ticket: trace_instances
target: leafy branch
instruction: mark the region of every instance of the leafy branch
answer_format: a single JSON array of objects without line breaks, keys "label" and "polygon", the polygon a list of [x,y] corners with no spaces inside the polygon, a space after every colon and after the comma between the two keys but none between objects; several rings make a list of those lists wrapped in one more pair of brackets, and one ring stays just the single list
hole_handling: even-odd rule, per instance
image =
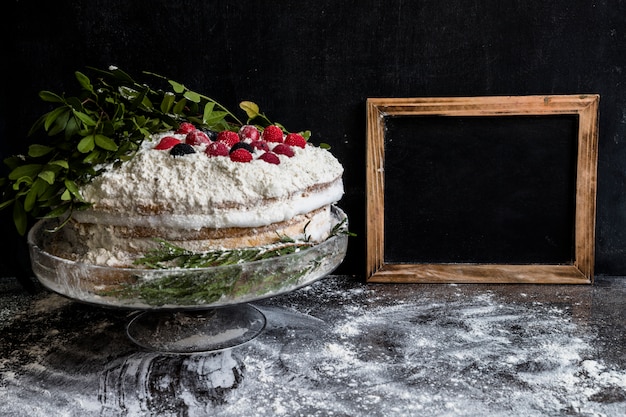
[{"label": "leafy branch", "polygon": [[[13,206],[13,219],[19,233],[23,235],[26,231],[29,217],[70,217],[72,211],[86,208],[89,204],[82,199],[79,189],[100,173],[99,167],[105,164],[128,160],[133,156],[142,142],[153,134],[177,128],[184,121],[188,121],[203,129],[219,131],[237,128],[243,124],[235,115],[211,98],[193,91],[175,81],[167,80],[168,89],[154,89],[133,79],[130,75],[115,67],[104,70],[89,68],[95,74],[90,77],[79,71],[74,73],[81,90],[76,96],[69,96],[41,90],[39,98],[56,106],[37,120],[29,131],[29,137],[42,130],[48,137],[43,144],[30,144],[27,154],[9,157],[4,160],[10,171],[6,178],[0,178],[1,195],[0,210]],[[254,103],[245,102],[240,106],[248,115],[248,123],[254,120],[265,125],[270,123]],[[146,71],[145,74],[163,80],[167,78]]]},{"label": "leafy branch", "polygon": [[[300,241],[295,240],[287,236],[280,236],[280,241],[266,246],[216,250],[198,252],[185,249],[162,239],[154,239],[159,245],[133,263],[148,269],[179,268],[201,268],[230,265],[245,262],[251,262],[290,254],[315,245],[307,239]],[[330,232],[329,237],[340,235],[356,236],[348,230],[347,219],[341,221],[334,225]]]}]

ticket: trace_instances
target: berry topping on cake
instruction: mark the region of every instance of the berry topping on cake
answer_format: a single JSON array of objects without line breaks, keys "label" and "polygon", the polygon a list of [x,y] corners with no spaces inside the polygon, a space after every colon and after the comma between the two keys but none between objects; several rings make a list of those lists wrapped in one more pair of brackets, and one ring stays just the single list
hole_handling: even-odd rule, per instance
[{"label": "berry topping on cake", "polygon": [[170,151],[170,155],[174,156],[174,157],[187,155],[188,154],[192,154],[196,152],[194,148],[190,144],[184,143],[180,143],[173,146]]},{"label": "berry topping on cake", "polygon": [[281,128],[275,125],[270,125],[265,128],[262,134],[262,139],[268,142],[283,143],[283,132]]},{"label": "berry topping on cake", "polygon": [[227,146],[227,145],[222,142],[217,141],[209,144],[205,150],[206,154],[212,157],[217,156],[228,156],[229,154],[229,150]]},{"label": "berry topping on cake", "polygon": [[253,157],[253,155],[247,150],[243,148],[238,148],[240,149],[236,149],[229,154],[231,160],[237,162],[248,162],[252,161]]},{"label": "berry topping on cake", "polygon": [[202,129],[203,132],[208,136],[211,141],[216,141],[218,136],[218,132],[214,130],[208,129]]},{"label": "berry topping on cake", "polygon": [[219,133],[217,137],[217,141],[223,142],[225,144],[230,148],[231,147],[235,144],[240,141],[239,135],[235,132],[231,131],[223,131]]},{"label": "berry topping on cake", "polygon": [[155,147],[155,149],[160,150],[165,150],[170,149],[181,142],[180,140],[172,136],[164,136]]},{"label": "berry topping on cake", "polygon": [[305,138],[301,135],[297,133],[289,133],[286,137],[284,143],[291,146],[296,146],[302,148],[306,147],[306,142]]},{"label": "berry topping on cake", "polygon": [[239,135],[242,141],[244,140],[255,141],[259,140],[260,138],[260,133],[258,129],[253,125],[245,125],[241,127],[239,131]]},{"label": "berry topping on cake", "polygon": [[180,134],[186,134],[196,130],[196,127],[192,124],[188,122],[182,122],[179,127],[175,132],[175,133]]},{"label": "berry topping on cake", "polygon": [[257,140],[250,143],[250,144],[253,149],[264,151],[269,151],[269,147],[267,143],[267,142],[261,140]]},{"label": "berry topping on cake", "polygon": [[187,134],[184,142],[190,145],[195,146],[203,144],[207,144],[211,142],[211,141],[207,135],[207,134],[199,130],[195,130],[188,133]]},{"label": "berry topping on cake", "polygon": [[230,152],[231,153],[237,150],[238,149],[244,149],[251,153],[253,153],[255,148],[254,148],[249,144],[245,142],[239,141],[241,142],[238,142],[231,147]]},{"label": "berry topping on cake", "polygon": [[280,160],[278,156],[275,153],[271,152],[265,152],[258,158],[268,163],[275,164],[277,165],[280,164]]},{"label": "berry topping on cake", "polygon": [[294,150],[288,145],[284,144],[280,144],[276,145],[272,150],[275,154],[284,155],[290,158],[294,156]]}]

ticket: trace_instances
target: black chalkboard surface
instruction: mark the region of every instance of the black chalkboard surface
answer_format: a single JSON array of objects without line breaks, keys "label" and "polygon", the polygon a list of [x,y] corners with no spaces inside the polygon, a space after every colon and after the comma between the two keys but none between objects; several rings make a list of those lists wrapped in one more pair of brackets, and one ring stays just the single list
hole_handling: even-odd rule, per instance
[{"label": "black chalkboard surface", "polygon": [[597,105],[599,96],[551,96],[399,99],[368,99],[367,189],[368,193],[367,227],[368,275],[370,281],[483,282],[590,283],[593,272],[597,147]]},{"label": "black chalkboard surface", "polygon": [[[401,263],[408,259],[421,262],[540,263],[572,263],[574,259],[575,189],[578,121],[577,115],[551,116],[457,117],[426,116],[418,117],[390,117],[386,121],[385,159],[392,162],[385,163],[385,263]],[[402,230],[401,237],[393,238],[396,230]]]}]

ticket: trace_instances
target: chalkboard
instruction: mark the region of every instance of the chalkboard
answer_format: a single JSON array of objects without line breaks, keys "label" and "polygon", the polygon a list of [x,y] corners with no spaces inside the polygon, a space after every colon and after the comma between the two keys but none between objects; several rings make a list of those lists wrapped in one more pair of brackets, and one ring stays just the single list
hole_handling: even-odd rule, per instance
[{"label": "chalkboard", "polygon": [[598,95],[581,96],[546,96],[392,99],[368,99],[367,137],[367,281],[390,282],[491,282],[590,283],[593,277],[597,148]]}]

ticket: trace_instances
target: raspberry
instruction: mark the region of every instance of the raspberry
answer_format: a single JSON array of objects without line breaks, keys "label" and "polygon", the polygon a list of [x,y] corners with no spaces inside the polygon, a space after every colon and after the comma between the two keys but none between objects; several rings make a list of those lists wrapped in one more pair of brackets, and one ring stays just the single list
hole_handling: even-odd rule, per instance
[{"label": "raspberry", "polygon": [[280,160],[278,156],[274,153],[270,152],[265,152],[258,158],[268,163],[275,164],[277,165],[280,164]]},{"label": "raspberry", "polygon": [[296,146],[302,148],[306,147],[306,142],[305,138],[301,135],[296,133],[289,133],[286,137],[284,143],[291,146]]},{"label": "raspberry", "polygon": [[179,127],[175,132],[175,133],[180,134],[186,134],[196,130],[196,127],[192,124],[188,122],[182,122],[179,126]]},{"label": "raspberry", "polygon": [[239,135],[235,132],[231,131],[223,131],[219,133],[216,140],[225,143],[229,148],[231,147],[236,143],[240,141]]},{"label": "raspberry", "polygon": [[228,156],[229,152],[228,147],[222,142],[213,142],[209,144],[205,150],[205,153],[211,157],[216,156]]},{"label": "raspberry", "polygon": [[154,149],[161,150],[166,150],[171,148],[177,144],[181,143],[182,142],[178,139],[172,136],[164,136],[155,147]]},{"label": "raspberry", "polygon": [[275,125],[270,125],[265,128],[262,134],[262,139],[268,142],[272,142],[281,143],[283,142],[283,132],[281,128]]},{"label": "raspberry", "polygon": [[237,162],[250,162],[253,158],[252,154],[247,150],[242,148],[238,149],[237,149],[229,154],[231,160]]},{"label": "raspberry", "polygon": [[260,132],[259,131],[255,126],[251,125],[245,125],[241,127],[239,131],[239,135],[242,141],[247,139],[251,141],[255,141],[259,140],[260,136]]},{"label": "raspberry", "polygon": [[256,149],[264,151],[269,151],[269,147],[267,143],[267,142],[260,140],[255,140],[257,141],[253,141],[249,144],[251,145],[253,149]]},{"label": "raspberry", "polygon": [[191,154],[195,153],[195,149],[190,145],[186,143],[180,143],[173,146],[170,151],[170,155],[175,156],[173,157],[183,156],[187,154]]},{"label": "raspberry", "polygon": [[199,130],[195,130],[190,132],[186,135],[185,142],[186,143],[192,145],[196,145],[207,144],[211,142],[207,134]]},{"label": "raspberry", "polygon": [[292,148],[288,145],[284,144],[280,144],[276,145],[272,150],[274,153],[287,156],[289,157],[293,157],[294,156],[294,152]]}]

